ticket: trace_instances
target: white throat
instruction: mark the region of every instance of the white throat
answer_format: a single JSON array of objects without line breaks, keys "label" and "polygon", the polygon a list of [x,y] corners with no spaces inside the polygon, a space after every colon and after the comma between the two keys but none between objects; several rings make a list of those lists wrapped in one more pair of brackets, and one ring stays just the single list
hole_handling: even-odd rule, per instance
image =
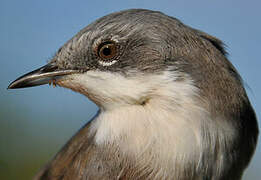
[{"label": "white throat", "polygon": [[[67,87],[84,94],[94,101],[102,106],[100,113],[92,122],[90,134],[95,132],[95,140],[97,144],[116,144],[121,151],[135,158],[143,167],[149,163],[153,170],[160,166],[161,175],[172,173],[176,174],[177,177],[184,172],[178,171],[177,165],[181,169],[185,169],[188,164],[194,164],[199,169],[202,164],[203,158],[213,153],[216,144],[221,133],[225,137],[232,137],[235,135],[231,131],[230,125],[225,123],[221,126],[215,121],[211,119],[209,112],[200,105],[200,100],[197,88],[193,85],[193,81],[188,76],[182,80],[177,80],[176,75],[167,71],[161,74],[151,75],[135,76],[128,78],[118,74],[94,71],[79,75],[73,75],[64,82],[59,82],[60,85]],[[211,160],[207,163],[214,163],[215,159]],[[168,168],[173,166],[173,169]]]}]

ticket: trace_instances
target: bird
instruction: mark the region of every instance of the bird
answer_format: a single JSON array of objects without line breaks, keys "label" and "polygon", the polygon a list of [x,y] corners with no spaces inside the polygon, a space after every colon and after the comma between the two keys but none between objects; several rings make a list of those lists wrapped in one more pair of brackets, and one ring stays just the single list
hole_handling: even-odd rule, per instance
[{"label": "bird", "polygon": [[79,130],[43,168],[35,176],[35,180],[50,180],[129,179],[138,180],[147,179],[156,180],[160,179],[183,180],[239,180],[250,162],[255,150],[259,133],[256,115],[247,95],[242,78],[228,59],[225,46],[221,40],[202,31],[186,25],[177,19],[161,12],[144,9],[128,9],[112,13],[98,19],[81,30],[61,47],[46,65],[20,77],[8,85],[9,89],[23,88],[47,84],[51,84],[70,89],[82,94],[95,103],[99,108],[97,114]]}]

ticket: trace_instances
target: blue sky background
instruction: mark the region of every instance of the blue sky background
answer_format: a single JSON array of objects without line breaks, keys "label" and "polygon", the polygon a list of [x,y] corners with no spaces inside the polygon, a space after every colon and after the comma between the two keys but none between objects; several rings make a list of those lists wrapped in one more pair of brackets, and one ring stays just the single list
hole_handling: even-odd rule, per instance
[{"label": "blue sky background", "polygon": [[[260,70],[261,64],[260,58],[261,48],[260,44],[261,40],[260,34],[261,30],[261,2],[257,0],[221,0],[215,1],[199,0],[195,1],[183,0],[178,1],[174,0],[135,0],[125,1],[121,0],[97,1],[47,0],[43,1],[31,0],[0,0],[0,7],[0,106],[0,179],[16,179],[19,175],[20,179],[28,179],[46,162],[50,159],[73,134],[95,114],[98,108],[86,98],[69,90],[60,88],[52,88],[46,86],[17,90],[6,90],[8,84],[19,76],[43,65],[53,56],[57,49],[81,29],[96,19],[109,13],[130,8],[143,8],[161,11],[168,15],[176,17],[192,27],[197,28],[217,37],[225,42],[231,61],[238,70],[243,78],[251,101],[259,118],[261,117],[261,87],[260,80],[261,74]],[[258,145],[256,153],[243,179],[259,180],[261,176],[261,149]]]}]

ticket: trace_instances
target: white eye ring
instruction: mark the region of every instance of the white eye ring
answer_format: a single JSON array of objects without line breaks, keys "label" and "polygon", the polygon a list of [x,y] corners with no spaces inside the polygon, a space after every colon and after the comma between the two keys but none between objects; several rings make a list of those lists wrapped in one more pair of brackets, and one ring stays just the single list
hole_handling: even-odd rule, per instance
[{"label": "white eye ring", "polygon": [[114,60],[109,62],[102,61],[98,61],[99,64],[103,66],[110,66],[116,63],[118,61]]}]

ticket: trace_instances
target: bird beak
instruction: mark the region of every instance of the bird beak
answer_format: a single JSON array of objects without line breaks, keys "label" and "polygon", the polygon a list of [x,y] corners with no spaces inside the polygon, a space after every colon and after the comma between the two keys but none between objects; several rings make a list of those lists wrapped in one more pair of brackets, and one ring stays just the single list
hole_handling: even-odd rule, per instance
[{"label": "bird beak", "polygon": [[18,78],[14,81],[8,86],[8,89],[25,88],[30,87],[37,86],[54,82],[59,79],[66,75],[67,75],[79,72],[80,71],[74,70],[59,70],[57,66],[56,65],[52,63],[48,63],[48,64],[40,68],[26,74]]}]

